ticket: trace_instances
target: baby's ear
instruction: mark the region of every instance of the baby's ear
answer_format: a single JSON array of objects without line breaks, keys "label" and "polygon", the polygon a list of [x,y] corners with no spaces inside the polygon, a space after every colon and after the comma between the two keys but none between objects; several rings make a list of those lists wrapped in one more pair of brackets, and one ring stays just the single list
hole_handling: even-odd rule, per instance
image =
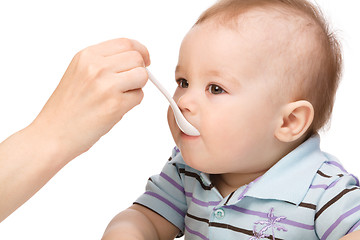
[{"label": "baby's ear", "polygon": [[280,117],[278,126],[275,131],[275,136],[279,141],[286,142],[291,142],[296,140],[300,138],[309,128],[313,120],[314,116],[314,109],[311,103],[304,100],[294,102],[290,103],[285,106]]}]

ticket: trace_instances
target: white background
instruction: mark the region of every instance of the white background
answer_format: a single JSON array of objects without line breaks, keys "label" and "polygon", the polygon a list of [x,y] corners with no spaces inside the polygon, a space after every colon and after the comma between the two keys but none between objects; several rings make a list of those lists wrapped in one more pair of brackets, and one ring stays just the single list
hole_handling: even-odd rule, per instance
[{"label": "white background", "polygon": [[[57,85],[74,54],[85,47],[113,38],[124,37],[136,39],[146,45],[150,51],[152,62],[151,70],[169,91],[173,92],[176,86],[173,73],[176,65],[179,46],[183,37],[202,11],[212,4],[215,0],[153,0],[104,0],[100,1],[88,0],[34,1],[14,0],[15,1],[0,1],[0,142],[13,133],[28,125],[36,116]],[[70,163],[30,200],[0,224],[0,239],[10,240],[17,239],[57,240],[64,239],[100,239],[106,226],[115,214],[127,207],[142,193],[148,177],[159,172],[169,156],[174,145],[166,120],[167,103],[150,82],[144,89],[145,95],[143,102],[132,111],[90,150]],[[356,1],[322,0],[319,3],[343,42],[345,63],[345,72],[338,93],[330,130],[322,135],[322,149],[339,157],[347,169],[360,176],[360,160],[357,151],[360,133],[359,94],[360,86],[359,79],[360,31],[358,27],[360,20]]]}]

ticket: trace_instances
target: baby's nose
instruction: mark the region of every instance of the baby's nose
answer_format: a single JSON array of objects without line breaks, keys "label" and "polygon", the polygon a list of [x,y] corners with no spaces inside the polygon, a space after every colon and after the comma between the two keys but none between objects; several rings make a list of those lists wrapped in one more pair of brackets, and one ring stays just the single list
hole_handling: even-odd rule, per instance
[{"label": "baby's nose", "polygon": [[184,112],[190,112],[195,113],[197,108],[197,102],[198,96],[197,98],[196,94],[192,91],[189,90],[178,98],[177,104],[181,111]]}]

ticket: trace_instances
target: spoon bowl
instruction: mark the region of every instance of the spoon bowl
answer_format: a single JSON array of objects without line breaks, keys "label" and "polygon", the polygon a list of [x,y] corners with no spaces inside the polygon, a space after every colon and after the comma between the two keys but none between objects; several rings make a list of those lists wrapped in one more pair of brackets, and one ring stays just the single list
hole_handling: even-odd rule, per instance
[{"label": "spoon bowl", "polygon": [[167,91],[154,76],[148,69],[146,69],[148,73],[149,79],[160,91],[166,98],[169,102],[174,114],[176,122],[181,131],[190,136],[199,136],[200,134],[198,130],[188,122],[181,112],[179,108],[175,102],[172,97]]}]

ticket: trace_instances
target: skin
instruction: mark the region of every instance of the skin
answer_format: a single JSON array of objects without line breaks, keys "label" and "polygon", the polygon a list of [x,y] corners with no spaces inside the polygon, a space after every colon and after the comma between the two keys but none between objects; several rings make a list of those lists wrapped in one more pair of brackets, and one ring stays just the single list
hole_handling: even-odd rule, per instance
[{"label": "skin", "polygon": [[145,67],[150,64],[149,54],[146,47],[136,41],[128,39],[115,39],[86,48],[76,54],[56,89],[36,119],[26,128],[14,134],[0,144],[0,222],[20,206],[34,194],[64,166],[79,155],[85,152],[118,122],[126,112],[141,102],[143,95],[141,88],[146,84],[148,76]]},{"label": "skin", "polygon": [[[200,131],[200,136],[194,137],[182,133],[176,123],[170,107],[168,113],[168,122],[174,140],[179,148],[186,163],[196,169],[211,174],[213,183],[224,197],[241,186],[250,182],[262,175],[278,161],[303,141],[314,117],[313,106],[305,100],[294,101],[290,94],[272,94],[279,89],[278,80],[285,64],[290,64],[286,55],[279,56],[278,49],[284,48],[283,42],[270,40],[269,36],[275,31],[281,39],[289,38],[289,32],[279,30],[277,25],[268,24],[272,17],[262,15],[266,21],[255,21],[237,31],[229,27],[217,25],[210,21],[193,27],[185,37],[181,45],[178,64],[175,75],[178,87],[173,97],[186,119]],[[104,240],[117,239],[129,239],[129,236],[137,236],[132,239],[174,239],[178,229],[155,213],[145,207],[135,205],[117,215],[109,225],[104,236]],[[297,41],[305,49],[310,45],[305,41]],[[356,239],[357,233],[353,233],[343,239]],[[136,227],[138,222],[142,223],[140,228]],[[258,15],[259,11],[249,13]],[[266,38],[269,44],[263,44]],[[254,29],[252,23],[257,25]],[[124,235],[123,230],[128,231]]]},{"label": "skin", "polygon": [[[176,73],[179,86],[174,95],[174,99],[177,103],[185,116],[201,133],[201,137],[191,137],[182,133],[177,126],[171,110],[169,110],[168,119],[171,132],[177,145],[181,150],[186,162],[191,166],[218,177],[216,186],[224,196],[230,191],[238,186],[248,182],[263,174],[284,153],[274,152],[270,153],[270,149],[290,149],[293,145],[286,143],[281,146],[271,130],[277,129],[282,122],[281,114],[286,112],[286,98],[273,101],[269,92],[269,87],[274,87],[270,84],[263,84],[261,77],[252,65],[259,60],[248,48],[252,47],[244,37],[238,44],[240,34],[228,28],[215,28],[211,25],[202,24],[190,30],[185,37],[180,49],[179,62]],[[128,209],[118,214],[111,222],[105,232],[103,240],[118,239],[130,239],[133,235],[135,239],[173,239],[179,231],[175,226],[147,208],[137,205],[133,205]],[[258,148],[250,146],[258,140],[268,153],[266,156],[259,153]],[[218,95],[210,92],[215,90],[216,85],[227,91]],[[234,144],[234,139],[239,140],[239,136],[247,136],[243,139]],[[266,162],[269,154],[273,156],[272,162]],[[261,157],[261,162],[252,161],[257,157]],[[239,52],[232,51],[239,46]],[[237,114],[233,109],[241,109]],[[240,72],[233,72],[235,67]],[[249,121],[253,117],[257,121]],[[241,148],[243,152],[234,149]],[[240,49],[248,52],[241,53]],[[219,163],[226,160],[226,164]],[[139,222],[143,223],[139,229]],[[238,69],[239,64],[244,66]],[[188,83],[189,87],[183,87]],[[237,124],[241,125],[233,129]],[[238,162],[244,161],[244,165]],[[245,47],[240,45],[246,43]],[[238,76],[242,76],[239,80]],[[155,230],[151,231],[147,228]]]},{"label": "skin", "polygon": [[292,149],[288,144],[280,142],[275,135],[283,109],[291,100],[287,97],[282,97],[273,98],[272,92],[276,89],[277,85],[275,80],[268,81],[269,76],[273,75],[286,63],[286,59],[276,62],[270,70],[260,67],[266,65],[268,61],[267,56],[272,56],[274,50],[270,48],[257,48],[262,38],[255,40],[261,31],[267,31],[261,27],[256,30],[245,29],[238,33],[230,28],[218,27],[214,32],[214,24],[210,22],[192,28],[182,43],[176,74],[176,79],[179,85],[174,95],[174,99],[185,116],[200,132],[200,137],[190,137],[181,132],[176,124],[171,110],[169,110],[168,121],[173,137],[187,164],[196,169],[213,175],[218,188],[224,196],[241,186],[250,182],[262,175],[282,157]]}]

